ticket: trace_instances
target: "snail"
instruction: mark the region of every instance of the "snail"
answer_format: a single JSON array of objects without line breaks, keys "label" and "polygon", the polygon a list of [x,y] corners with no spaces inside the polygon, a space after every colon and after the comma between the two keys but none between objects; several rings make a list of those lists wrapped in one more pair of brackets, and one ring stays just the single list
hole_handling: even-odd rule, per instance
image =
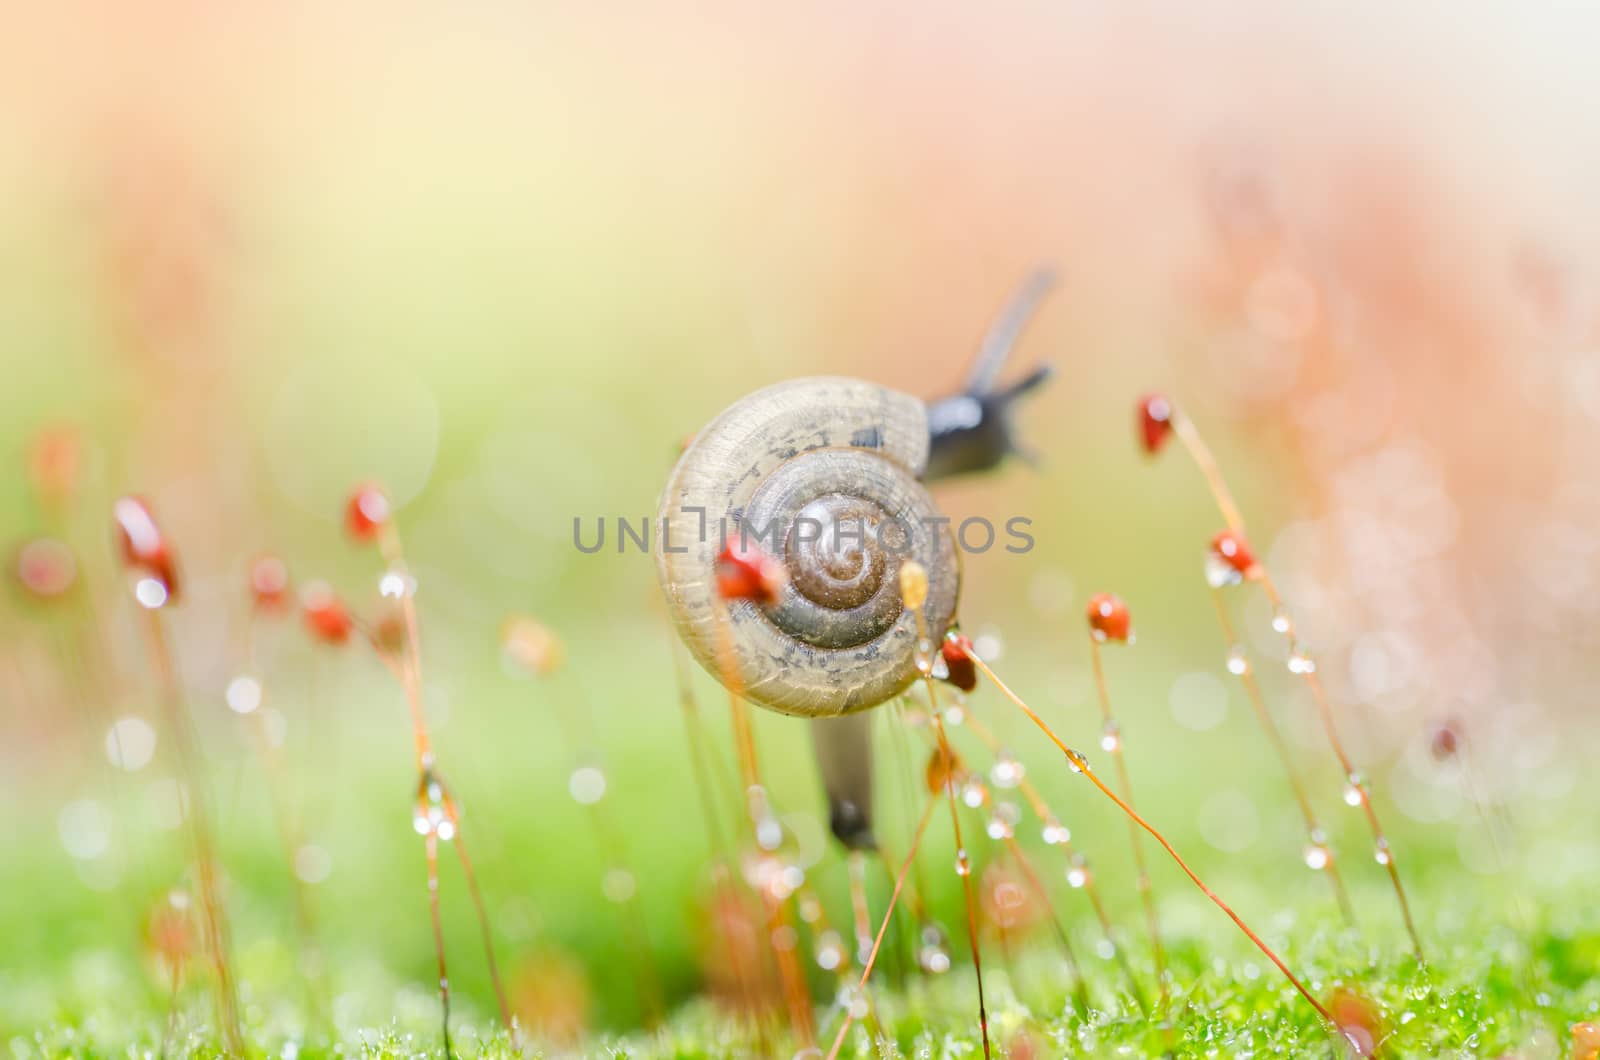
[{"label": "snail", "polygon": [[[993,468],[1011,454],[1027,455],[1016,440],[1010,413],[1017,399],[1048,380],[1049,366],[1040,366],[1009,388],[996,388],[995,379],[1053,278],[1043,271],[1032,275],[989,328],[961,393],[929,403],[879,384],[842,377],[804,378],[771,385],[736,402],[695,435],[672,471],[659,503],[656,568],[677,631],[697,661],[720,680],[729,664],[744,698],[775,711],[810,719],[834,834],[851,848],[871,847],[871,728],[866,711],[896,697],[917,678],[918,621],[900,600],[899,566],[913,558],[928,572],[929,590],[921,614],[928,637],[940,638],[955,620],[960,593],[960,556],[949,524],[928,493],[924,481]],[[717,591],[717,558],[732,542],[757,549],[782,567],[784,576],[769,599],[721,601]]]}]

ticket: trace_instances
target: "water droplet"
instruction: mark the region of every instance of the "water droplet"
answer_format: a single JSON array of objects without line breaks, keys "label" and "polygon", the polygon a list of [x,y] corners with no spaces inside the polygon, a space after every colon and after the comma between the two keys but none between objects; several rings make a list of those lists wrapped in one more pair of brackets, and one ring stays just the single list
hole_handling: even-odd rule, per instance
[{"label": "water droplet", "polygon": [[1086,863],[1081,856],[1075,856],[1072,863],[1067,870],[1065,876],[1069,886],[1076,889],[1085,887],[1090,882],[1090,874]]},{"label": "water droplet", "polygon": [[636,892],[636,884],[634,876],[627,869],[613,868],[604,875],[602,882],[602,892],[607,899],[616,904],[622,904],[631,900]]},{"label": "water droplet", "polygon": [[82,860],[91,860],[101,857],[110,848],[111,818],[99,802],[88,798],[70,803],[63,807],[58,817],[58,832],[63,846],[72,857]]},{"label": "water droplet", "polygon": [[1103,750],[1109,753],[1116,753],[1120,748],[1120,728],[1115,720],[1107,720],[1104,724],[1100,745]]},{"label": "water droplet", "polygon": [[1078,752],[1074,750],[1067,755],[1068,765],[1071,772],[1076,773],[1081,773],[1084,771],[1081,763],[1087,764],[1087,759]]},{"label": "water droplet", "polygon": [[955,862],[955,867],[956,873],[960,876],[970,876],[972,869],[971,864],[966,850],[963,848],[958,850]]},{"label": "water droplet", "polygon": [[455,825],[452,818],[450,798],[441,780],[430,770],[426,770],[419,780],[417,797],[413,810],[413,829],[421,836],[434,836],[443,841],[454,839]]},{"label": "water droplet", "polygon": [[401,569],[391,569],[383,574],[379,582],[379,591],[381,596],[387,599],[398,599],[415,596],[417,584],[415,577]]},{"label": "water droplet", "polygon": [[1070,830],[1058,821],[1052,818],[1044,824],[1042,831],[1043,841],[1048,845],[1058,845],[1070,842],[1071,836]]},{"label": "water droplet", "polygon": [[1343,799],[1348,806],[1355,807],[1360,807],[1366,798],[1363,780],[1360,774],[1352,773],[1349,777],[1343,791]]},{"label": "water droplet", "polygon": [[990,779],[996,788],[1011,789],[1020,785],[1026,774],[1026,769],[1021,762],[1010,756],[1008,752],[1001,751],[990,771]]},{"label": "water droplet", "polygon": [[988,800],[988,790],[981,781],[969,776],[964,781],[962,785],[961,797],[963,804],[970,808],[978,808],[984,805]]},{"label": "water droplet", "polygon": [[1290,655],[1287,661],[1287,667],[1291,673],[1300,674],[1310,674],[1316,672],[1316,662],[1302,650],[1297,648]]},{"label": "water droplet", "polygon": [[839,933],[831,928],[818,935],[815,950],[815,959],[818,966],[825,970],[832,971],[842,967],[845,959],[845,949]]},{"label": "water droplet", "polygon": [[945,934],[937,924],[930,924],[923,929],[917,956],[919,966],[925,974],[935,975],[942,974],[949,971],[952,963]]},{"label": "water droplet", "polygon": [[997,802],[986,826],[986,831],[991,839],[1004,840],[1013,838],[1016,825],[1020,819],[1020,810],[1014,803],[1004,802]]},{"label": "water droplet", "polygon": [[603,797],[607,789],[607,780],[603,771],[594,765],[584,765],[574,769],[569,778],[569,793],[573,799],[581,805],[593,805]]},{"label": "water droplet", "polygon": [[325,848],[315,844],[307,844],[300,847],[294,854],[294,872],[299,879],[308,884],[317,884],[326,880],[332,872],[332,856]]},{"label": "water droplet", "polygon": [[241,675],[232,679],[226,688],[225,697],[228,707],[238,714],[248,715],[260,707],[263,697],[262,687],[258,679],[249,675]]},{"label": "water droplet", "polygon": [[756,836],[758,844],[762,849],[770,851],[776,849],[781,845],[783,836],[782,827],[777,818],[769,813],[765,815],[758,821],[756,829]]},{"label": "water droplet", "polygon": [[1205,579],[1211,588],[1218,589],[1237,584],[1242,580],[1242,573],[1214,550],[1207,552],[1204,563]]},{"label": "water droplet", "polygon": [[965,711],[960,705],[953,705],[942,711],[942,718],[945,724],[952,727],[958,727],[964,724],[965,718]]},{"label": "water droplet", "polygon": [[137,579],[133,590],[135,598],[139,604],[147,609],[154,610],[161,608],[168,602],[169,594],[166,584],[157,578],[146,576]]},{"label": "water droplet", "polygon": [[1374,857],[1377,863],[1382,866],[1388,866],[1392,861],[1392,855],[1386,839],[1381,838],[1376,841],[1374,855]]},{"label": "water droplet", "polygon": [[1331,853],[1327,847],[1320,844],[1314,843],[1306,846],[1304,852],[1304,860],[1307,867],[1315,871],[1320,871],[1325,869],[1331,861]]},{"label": "water droplet", "polygon": [[105,743],[106,754],[112,765],[129,772],[133,772],[143,768],[153,759],[157,743],[156,730],[142,718],[129,716],[118,720],[108,728]]},{"label": "water droplet", "polygon": [[1244,676],[1250,672],[1250,664],[1242,646],[1235,645],[1230,649],[1227,659],[1227,668],[1230,673],[1236,676]]},{"label": "water droplet", "polygon": [[1280,634],[1287,635],[1291,633],[1293,627],[1290,616],[1280,607],[1275,609],[1271,621],[1272,630]]}]

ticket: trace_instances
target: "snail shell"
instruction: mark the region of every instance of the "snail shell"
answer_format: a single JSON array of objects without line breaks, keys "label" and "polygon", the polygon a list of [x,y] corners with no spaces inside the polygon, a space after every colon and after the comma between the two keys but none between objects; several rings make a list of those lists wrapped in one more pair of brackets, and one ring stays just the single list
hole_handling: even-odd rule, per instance
[{"label": "snail shell", "polygon": [[[746,698],[782,713],[814,717],[844,714],[876,706],[904,690],[917,676],[918,622],[900,599],[899,566],[913,558],[929,572],[929,595],[922,611],[929,638],[941,637],[955,613],[961,575],[950,528],[919,480],[928,458],[929,432],[925,407],[918,398],[849,378],[823,377],[786,382],[757,391],[731,406],[696,436],[675,466],[661,500],[656,547],[658,574],[678,631],[698,662],[721,680],[721,646],[731,638],[733,667]],[[716,592],[716,561],[725,544],[742,538],[781,563],[789,576],[776,601],[764,606],[745,599],[724,604]]]}]

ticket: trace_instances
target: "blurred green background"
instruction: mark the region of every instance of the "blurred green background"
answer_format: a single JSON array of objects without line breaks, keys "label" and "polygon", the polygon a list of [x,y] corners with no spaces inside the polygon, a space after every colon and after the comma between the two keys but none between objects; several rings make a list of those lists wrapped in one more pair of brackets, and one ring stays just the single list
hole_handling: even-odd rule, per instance
[{"label": "blurred green background", "polygon": [[[120,1006],[143,1011],[164,989],[139,940],[148,910],[182,873],[165,739],[144,769],[113,770],[104,743],[115,718],[161,718],[135,612],[110,546],[109,501],[128,491],[152,500],[188,582],[170,621],[188,705],[202,736],[237,949],[251,1006],[297,1005],[290,878],[261,767],[222,690],[245,667],[248,560],[263,550],[284,556],[296,584],[323,577],[370,614],[380,565],[339,531],[347,490],[370,478],[390,488],[419,589],[428,706],[513,981],[560,953],[582,968],[591,1026],[628,1029],[641,1018],[639,990],[590,820],[566,791],[575,764],[600,760],[670,1001],[703,985],[707,851],[674,690],[670,637],[648,557],[574,551],[572,521],[648,515],[682,439],[746,391],[793,375],[849,373],[931,398],[953,390],[990,316],[1036,264],[1062,273],[1014,368],[1049,360],[1059,375],[1022,416],[1041,463],[935,489],[946,513],[1032,518],[1035,551],[970,557],[961,611],[967,631],[1000,638],[1002,670],[1069,738],[1092,750],[1099,732],[1080,613],[1091,592],[1114,589],[1132,604],[1139,640],[1107,660],[1140,803],[1240,910],[1295,947],[1297,916],[1328,903],[1324,882],[1299,866],[1299,819],[1225,658],[1200,564],[1219,517],[1181,454],[1147,462],[1134,444],[1132,403],[1148,387],[1167,389],[1204,425],[1321,661],[1355,755],[1369,767],[1427,935],[1461,910],[1567,894],[1600,867],[1596,811],[1579,771],[1598,749],[1587,693],[1596,628],[1593,420],[1600,415],[1591,252],[1599,142],[1582,117],[1596,90],[1582,57],[1595,20],[1291,15],[932,8],[595,12],[308,5],[226,14],[173,3],[139,15],[93,4],[94,34],[74,33],[81,10],[35,11],[0,53],[10,94],[0,146],[0,468],[0,524],[9,545],[48,533],[75,547],[82,581],[69,600],[5,599],[0,896],[0,1034]],[[373,1025],[426,1000],[432,960],[419,843],[407,824],[414,779],[403,695],[367,651],[311,645],[294,616],[262,627],[260,673],[282,724],[287,793],[328,869],[309,889],[343,1017]],[[1371,946],[1403,950],[1398,916],[1304,698],[1284,672],[1266,682],[1344,856]],[[975,701],[1093,855],[1120,924],[1137,925],[1123,825],[1001,701]],[[1431,727],[1449,717],[1472,722],[1486,798],[1520,822],[1515,867],[1501,873],[1455,772],[1428,759]],[[762,715],[757,734],[776,803],[820,842],[820,797],[800,723]],[[77,430],[85,455],[71,502],[50,510],[22,471],[39,431],[63,423]],[[459,871],[448,862],[443,883],[453,980],[482,1016],[493,1007]],[[534,680],[504,664],[502,622],[535,615],[566,642],[566,666]],[[1213,939],[1215,911],[1160,863],[1162,915],[1175,939]],[[947,821],[937,820],[924,860],[943,921],[960,923]],[[1258,593],[1231,594],[1263,660],[1282,656]],[[809,874],[845,923],[844,862],[829,849]],[[1092,940],[1085,908],[1046,861],[1073,932]],[[98,806],[88,858],[68,852],[84,799]],[[711,729],[727,748],[724,699],[696,674]],[[883,785],[896,848],[904,848],[906,810],[897,783]]]}]

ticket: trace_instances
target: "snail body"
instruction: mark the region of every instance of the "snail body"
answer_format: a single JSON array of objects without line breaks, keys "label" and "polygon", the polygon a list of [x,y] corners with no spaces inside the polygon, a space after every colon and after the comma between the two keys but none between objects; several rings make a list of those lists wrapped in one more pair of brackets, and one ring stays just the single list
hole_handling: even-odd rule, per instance
[{"label": "snail body", "polygon": [[[1053,278],[1044,270],[1031,275],[994,320],[979,349],[960,393],[929,403],[887,387],[839,376],[800,379],[769,386],[734,403],[693,438],[674,468],[660,501],[655,548],[658,575],[679,635],[702,666],[747,699],[775,711],[809,718],[832,833],[852,850],[873,849],[871,708],[895,697],[918,678],[919,637],[942,638],[955,620],[961,581],[959,557],[949,526],[923,486],[923,479],[986,471],[1023,450],[1014,436],[1010,414],[1016,401],[1049,379],[1049,366],[1040,366],[1010,387],[996,387],[996,379]],[[726,550],[745,560],[747,546],[762,554],[736,599],[719,596],[718,565]],[[928,573],[920,624],[900,596],[900,567],[913,559]],[[782,568],[782,578],[763,577],[774,563]],[[747,580],[760,583],[763,592],[745,592]]]},{"label": "snail body", "polygon": [[[695,436],[670,475],[658,513],[657,570],[677,630],[701,666],[723,679],[723,650],[746,698],[781,713],[817,718],[863,711],[900,694],[917,676],[918,623],[899,596],[898,565],[913,558],[931,573],[923,619],[930,636],[941,636],[955,616],[960,580],[957,552],[948,524],[920,481],[927,467],[931,435],[926,407],[919,399],[873,383],[840,377],[818,377],[785,382],[762,389],[735,403]],[[729,600],[724,619],[716,585],[717,557],[734,542],[759,549],[782,565],[786,576],[773,601]]]}]

